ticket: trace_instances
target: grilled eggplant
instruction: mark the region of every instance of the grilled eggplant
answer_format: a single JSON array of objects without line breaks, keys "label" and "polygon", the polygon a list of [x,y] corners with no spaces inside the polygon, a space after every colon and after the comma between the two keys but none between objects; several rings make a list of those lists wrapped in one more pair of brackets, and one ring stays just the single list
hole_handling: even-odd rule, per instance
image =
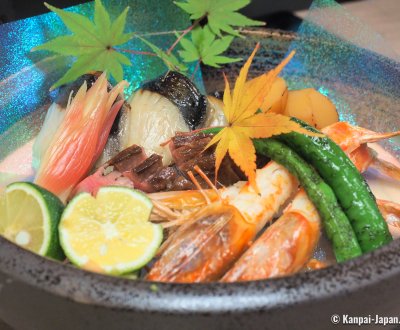
[{"label": "grilled eggplant", "polygon": [[166,98],[178,108],[182,117],[191,131],[199,127],[202,123],[204,119],[206,111],[206,98],[199,91],[192,81],[185,76],[175,71],[170,71],[165,74],[143,85],[142,90],[146,90],[163,96]]},{"label": "grilled eggplant", "polygon": [[201,94],[193,83],[185,76],[177,72],[169,71],[169,72],[155,79],[144,84],[132,97],[130,103],[131,109],[128,115],[122,114],[120,125],[120,131],[123,132],[123,140],[122,144],[125,148],[135,144],[142,146],[148,154],[156,153],[162,156],[163,162],[166,165],[170,164],[172,159],[169,148],[162,145],[178,132],[187,132],[195,129],[199,127],[203,124],[206,114],[207,102],[206,98]]}]

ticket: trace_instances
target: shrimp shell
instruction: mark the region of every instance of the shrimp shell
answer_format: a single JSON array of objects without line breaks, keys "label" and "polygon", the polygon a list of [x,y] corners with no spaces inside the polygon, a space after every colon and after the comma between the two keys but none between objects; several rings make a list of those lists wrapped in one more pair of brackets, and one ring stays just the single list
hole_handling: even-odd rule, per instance
[{"label": "shrimp shell", "polygon": [[[183,224],[169,238],[163,247],[161,256],[153,266],[147,276],[148,280],[168,282],[204,282],[218,280],[231,266],[249,246],[259,230],[275,215],[296,189],[297,181],[281,166],[275,162],[271,162],[262,169],[256,171],[256,180],[260,193],[256,192],[247,182],[240,182],[234,185],[220,190],[221,199],[216,201],[193,213],[186,214]],[[198,198],[192,199],[193,192],[181,192],[176,194],[176,199],[187,201],[193,200],[198,203]],[[177,205],[183,205],[178,201],[173,202],[169,193],[168,202]]]},{"label": "shrimp shell", "polygon": [[305,192],[301,189],[297,194],[292,203],[284,212],[282,216],[263,233],[256,241],[239,259],[230,270],[226,273],[222,279],[223,282],[245,281],[265,279],[278,276],[289,275],[295,273],[304,267],[309,260],[318,242],[320,235],[320,224],[321,220],[317,211],[312,203],[308,198]]}]

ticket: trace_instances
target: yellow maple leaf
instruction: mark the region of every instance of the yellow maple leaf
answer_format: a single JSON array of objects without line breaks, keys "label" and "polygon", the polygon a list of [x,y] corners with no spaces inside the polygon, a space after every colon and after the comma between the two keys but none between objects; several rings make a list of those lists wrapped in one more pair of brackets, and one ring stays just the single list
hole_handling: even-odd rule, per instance
[{"label": "yellow maple leaf", "polygon": [[273,82],[281,71],[294,55],[294,51],[289,54],[276,68],[248,82],[246,82],[249,69],[256,52],[260,47],[259,42],[242,68],[237,79],[232,94],[228,79],[224,74],[225,83],[225,87],[223,99],[224,106],[223,111],[228,123],[228,125],[215,135],[206,147],[207,148],[217,143],[215,154],[216,159],[215,170],[215,174],[216,178],[220,166],[223,159],[227,153],[246,175],[251,185],[257,189],[255,182],[256,158],[255,148],[251,139],[254,138],[268,138],[272,136],[294,131],[309,135],[319,135],[310,132],[303,128],[289,117],[283,115],[272,113],[259,113],[258,111],[264,102],[265,98],[270,90]]}]

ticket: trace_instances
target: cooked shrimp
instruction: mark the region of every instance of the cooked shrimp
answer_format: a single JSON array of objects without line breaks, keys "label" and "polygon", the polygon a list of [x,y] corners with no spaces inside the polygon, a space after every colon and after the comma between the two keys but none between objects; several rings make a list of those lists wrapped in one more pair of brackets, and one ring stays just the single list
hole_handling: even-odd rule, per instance
[{"label": "cooked shrimp", "polygon": [[239,259],[229,271],[223,276],[222,281],[227,282],[255,280],[293,274],[303,268],[309,260],[318,242],[320,235],[320,218],[318,213],[314,206],[308,198],[304,190],[301,189],[292,202],[286,209],[281,217],[269,227],[265,231],[256,241]]},{"label": "cooked shrimp", "polygon": [[[297,182],[283,167],[273,161],[263,168],[256,171],[256,181],[259,190],[259,194],[246,182],[239,182],[232,186],[212,192],[201,192],[207,194],[202,198],[209,199],[209,204],[193,213],[183,212],[183,217],[171,221],[178,223],[183,223],[168,239],[162,249],[162,254],[151,269],[147,276],[148,280],[168,282],[203,282],[217,280],[229,269],[232,264],[246,249],[259,231],[267,222],[271,221],[273,217],[296,190]],[[176,192],[175,200],[195,201],[200,200],[198,195],[194,196],[193,192]],[[158,199],[156,208],[163,212],[159,205],[163,203]],[[177,201],[175,205],[182,205],[181,201]],[[154,194],[149,196],[153,198],[158,194]],[[166,202],[171,203],[171,197]]]},{"label": "cooked shrimp", "polygon": [[108,93],[107,88],[106,74],[102,74],[88,91],[87,84],[83,84],[67,107],[65,115],[55,131],[51,133],[52,137],[48,147],[40,153],[41,157],[35,181],[39,185],[51,191],[65,201],[73,187],[86,175],[102,152],[113,122],[123,103],[123,100],[113,103],[122,91],[127,82],[121,82]]},{"label": "cooked shrimp", "polygon": [[353,162],[360,172],[364,172],[369,167],[374,168],[390,177],[400,180],[400,168],[393,164],[379,158],[374,150],[368,147],[367,143],[375,142],[400,135],[400,131],[387,133],[379,133],[364,128],[351,125],[346,122],[337,122],[323,129],[322,131],[338,144]]}]

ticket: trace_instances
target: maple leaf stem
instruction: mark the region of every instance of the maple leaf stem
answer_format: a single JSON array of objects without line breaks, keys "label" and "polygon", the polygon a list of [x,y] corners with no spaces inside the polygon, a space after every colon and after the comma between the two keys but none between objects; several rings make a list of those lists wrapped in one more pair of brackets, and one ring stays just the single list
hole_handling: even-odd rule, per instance
[{"label": "maple leaf stem", "polygon": [[201,60],[198,60],[196,64],[195,68],[192,74],[191,80],[194,80],[195,75],[198,70],[200,66]]},{"label": "maple leaf stem", "polygon": [[151,32],[145,33],[139,34],[141,33],[135,33],[135,36],[134,34],[133,38],[141,37],[156,36],[165,35],[169,35],[178,33],[182,33],[186,30],[172,30],[170,31],[165,31]]},{"label": "maple leaf stem", "polygon": [[[199,128],[189,132],[180,132],[180,135],[184,136],[188,136],[199,133],[204,133],[208,134],[207,130],[221,130],[226,127],[224,126],[214,126],[210,127],[205,127]],[[216,133],[211,133],[214,134]]]},{"label": "maple leaf stem", "polygon": [[201,20],[206,16],[204,14],[203,16],[196,20],[195,20],[193,24],[183,31],[171,46],[167,51],[167,54],[170,54],[183,37],[187,34],[199,24]]},{"label": "maple leaf stem", "polygon": [[155,53],[143,51],[139,51],[127,49],[117,49],[123,52],[125,52],[136,55],[143,55],[154,56],[158,56]]}]

